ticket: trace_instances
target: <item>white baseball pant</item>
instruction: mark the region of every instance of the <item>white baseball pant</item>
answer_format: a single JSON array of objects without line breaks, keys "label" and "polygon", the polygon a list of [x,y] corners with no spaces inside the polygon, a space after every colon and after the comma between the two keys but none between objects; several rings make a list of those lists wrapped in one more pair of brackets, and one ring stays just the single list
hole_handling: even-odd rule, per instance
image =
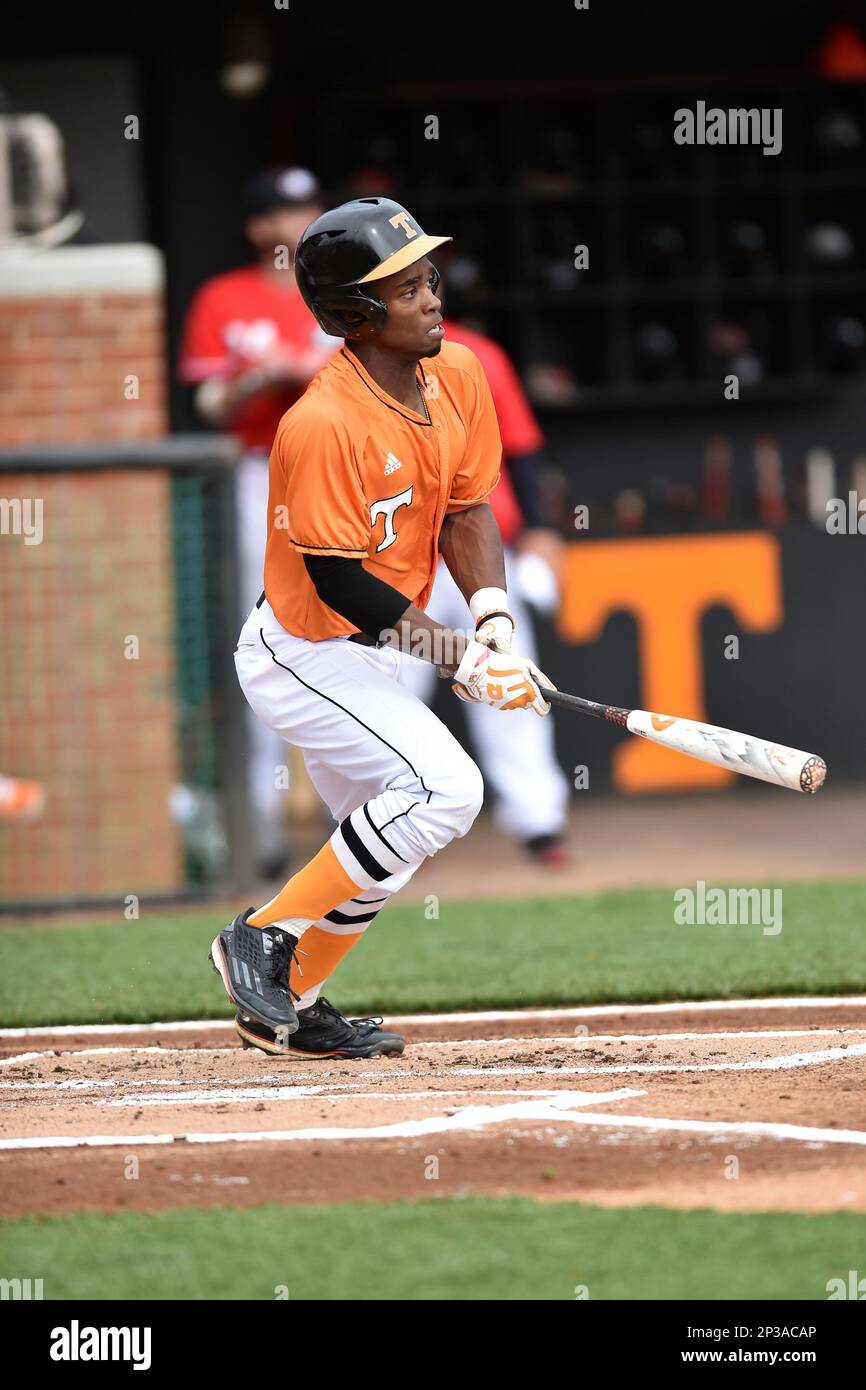
[{"label": "white baseball pant", "polygon": [[[363,931],[387,899],[408,881],[420,864],[469,830],[483,803],[483,782],[479,769],[442,722],[402,682],[402,655],[394,649],[366,647],[341,637],[314,643],[286,632],[266,602],[251,612],[241,632],[235,656],[238,678],[249,705],[265,726],[283,740],[301,748],[312,783],[339,825],[330,840],[336,855],[360,893],[313,924],[328,932]],[[314,1001],[318,988],[301,998],[300,1009]]]}]

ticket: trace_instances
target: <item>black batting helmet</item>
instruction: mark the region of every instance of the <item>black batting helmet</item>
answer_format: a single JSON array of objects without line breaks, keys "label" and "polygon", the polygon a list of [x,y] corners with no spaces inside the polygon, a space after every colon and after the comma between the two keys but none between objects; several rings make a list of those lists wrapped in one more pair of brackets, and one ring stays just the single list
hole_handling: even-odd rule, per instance
[{"label": "black batting helmet", "polygon": [[323,214],[308,226],[298,242],[294,260],[295,276],[302,297],[326,334],[357,339],[374,337],[382,330],[387,312],[386,304],[371,291],[371,284],[414,263],[451,238],[426,234],[403,206],[385,197],[368,197],[353,200]]}]

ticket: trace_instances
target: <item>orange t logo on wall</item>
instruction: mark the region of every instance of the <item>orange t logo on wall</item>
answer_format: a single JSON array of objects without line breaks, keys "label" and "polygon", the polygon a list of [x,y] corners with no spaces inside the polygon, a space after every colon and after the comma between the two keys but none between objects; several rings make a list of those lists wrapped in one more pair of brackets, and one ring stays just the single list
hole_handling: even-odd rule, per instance
[{"label": "orange t logo on wall", "polygon": [[[633,615],[637,624],[641,687],[639,707],[678,717],[706,720],[701,653],[701,619],[708,607],[725,605],[743,628],[758,633],[776,630],[783,618],[779,540],[764,532],[697,536],[573,542],[567,553],[562,606],[557,625],[562,638],[576,644],[597,640],[610,616],[621,610]],[[614,749],[611,780],[617,789],[633,792],[726,786],[736,774],[682,756],[639,738],[629,738]],[[624,697],[616,691],[584,692],[594,698],[621,704]]]}]

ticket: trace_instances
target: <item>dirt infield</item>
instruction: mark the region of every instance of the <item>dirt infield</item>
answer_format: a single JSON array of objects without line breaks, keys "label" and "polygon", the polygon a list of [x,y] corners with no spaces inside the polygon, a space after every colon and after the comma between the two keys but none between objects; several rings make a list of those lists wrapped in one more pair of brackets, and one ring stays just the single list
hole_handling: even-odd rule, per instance
[{"label": "dirt infield", "polygon": [[483,1193],[520,1193],[616,1204],[648,1202],[727,1209],[866,1210],[866,999],[849,1000],[780,1000],[392,1018],[409,1043],[403,1057],[347,1062],[280,1059],[241,1049],[231,1028],[221,1023],[162,1024],[149,1027],[7,1030],[0,1035],[0,1214],[222,1205]]}]

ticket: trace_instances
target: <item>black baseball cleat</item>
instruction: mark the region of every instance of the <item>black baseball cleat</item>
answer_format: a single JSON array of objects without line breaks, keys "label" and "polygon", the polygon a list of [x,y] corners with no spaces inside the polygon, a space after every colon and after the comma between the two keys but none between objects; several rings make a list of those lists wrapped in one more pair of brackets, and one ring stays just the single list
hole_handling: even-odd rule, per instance
[{"label": "black baseball cleat", "polygon": [[537,863],[547,868],[556,869],[564,869],[571,868],[575,861],[572,853],[564,842],[562,836],[557,834],[547,834],[530,838],[524,841],[525,848]]},{"label": "black baseball cleat", "polygon": [[298,1028],[290,1037],[239,1010],[236,1019],[236,1028],[245,1048],[255,1047],[274,1055],[332,1058],[360,1058],[403,1054],[406,1041],[401,1035],[381,1029],[382,1018],[348,1019],[324,998],[320,998],[316,1003],[300,1012]]},{"label": "black baseball cleat", "polygon": [[298,1027],[298,1017],[293,1002],[300,997],[289,987],[289,970],[298,947],[297,939],[282,929],[270,926],[259,928],[247,925],[247,919],[255,909],[250,907],[219,934],[212,943],[209,959],[222,980],[230,1000],[246,1013],[269,1028],[278,1028],[286,1035],[294,1033]]}]

